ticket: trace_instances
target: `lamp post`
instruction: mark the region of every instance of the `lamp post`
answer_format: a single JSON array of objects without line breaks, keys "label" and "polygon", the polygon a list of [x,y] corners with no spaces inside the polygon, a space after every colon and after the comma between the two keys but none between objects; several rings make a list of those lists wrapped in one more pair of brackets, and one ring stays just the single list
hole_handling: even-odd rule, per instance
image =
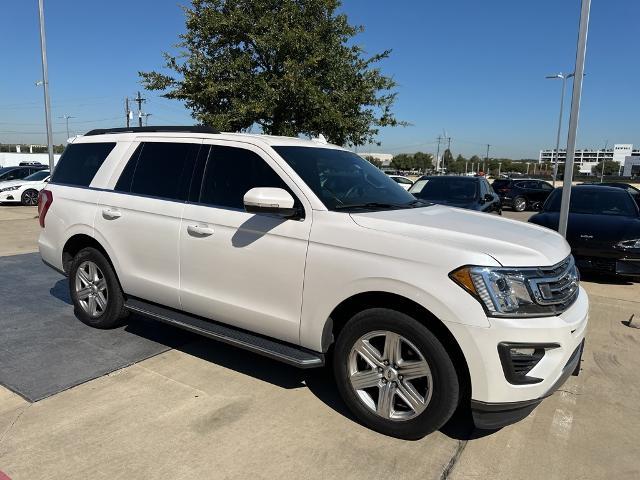
[{"label": "lamp post", "polygon": [[581,95],[584,72],[584,65],[585,61],[591,0],[582,0],[576,56],[575,73],[573,82],[571,111],[568,131],[567,146],[562,196],[560,210],[558,232],[566,238],[569,213],[571,190],[573,175],[573,168]]},{"label": "lamp post", "polygon": [[562,79],[561,98],[559,116],[557,133],[557,137],[555,153],[555,157],[553,171],[553,187],[555,188],[557,176],[558,167],[559,147],[561,130],[563,113],[564,97],[565,96],[566,80],[573,77],[574,73],[567,74],[559,73],[560,74],[546,76],[545,78],[550,79]]},{"label": "lamp post", "polygon": [[41,49],[42,71],[42,81],[44,93],[45,113],[45,117],[47,136],[48,154],[50,171],[53,172],[54,166],[53,139],[51,120],[48,74],[48,68],[46,46],[46,39],[44,19],[44,11],[43,0],[38,0],[39,14],[40,37]]}]

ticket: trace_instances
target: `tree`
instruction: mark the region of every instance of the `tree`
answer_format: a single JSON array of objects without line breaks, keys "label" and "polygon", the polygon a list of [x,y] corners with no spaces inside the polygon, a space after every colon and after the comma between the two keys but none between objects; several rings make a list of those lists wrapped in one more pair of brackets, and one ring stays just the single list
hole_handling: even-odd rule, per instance
[{"label": "tree", "polygon": [[452,163],[454,159],[452,154],[450,150],[449,149],[445,149],[442,159],[442,167],[447,168],[448,168],[451,163]]},{"label": "tree", "polygon": [[406,125],[395,118],[392,109],[396,96],[394,80],[382,74],[376,63],[390,55],[390,49],[366,58],[363,48],[353,43],[353,37],[363,31],[363,27],[349,25],[346,15],[337,13],[341,0],[192,0],[191,8],[185,7],[186,33],[180,35],[180,55],[164,54],[166,68],[175,72],[176,76],[155,72],[139,72],[144,87],[150,90],[162,91],[165,98],[183,100],[196,120],[224,131],[239,131],[258,125],[268,134],[295,136],[299,134],[316,135],[321,133],[332,143],[355,145],[374,143],[380,127]]},{"label": "tree", "polygon": [[[619,175],[620,163],[613,161],[604,161],[604,175],[608,176],[615,175]],[[602,175],[603,160],[597,164],[597,165],[593,166],[591,170],[593,174],[598,176]]]},{"label": "tree", "polygon": [[415,163],[415,167],[421,171],[425,171],[433,167],[433,155],[431,154],[418,151],[413,156]]},{"label": "tree", "polygon": [[368,155],[363,158],[378,168],[381,168],[383,163],[382,161],[370,155]]}]

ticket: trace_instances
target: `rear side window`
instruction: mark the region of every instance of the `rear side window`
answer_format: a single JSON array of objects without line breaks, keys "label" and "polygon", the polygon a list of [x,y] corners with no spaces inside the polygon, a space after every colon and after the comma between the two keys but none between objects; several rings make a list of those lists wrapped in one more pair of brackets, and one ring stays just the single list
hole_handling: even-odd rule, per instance
[{"label": "rear side window", "polygon": [[298,201],[285,183],[261,157],[252,151],[239,148],[215,145],[212,149],[206,168],[200,198],[200,203],[222,207],[244,209],[243,199],[246,192],[255,187],[273,187],[286,189],[294,197],[296,205],[300,205]]},{"label": "rear side window", "polygon": [[146,142],[141,144],[134,153],[122,173],[115,187],[115,191],[124,192],[173,200],[185,201],[187,198],[195,161],[200,145],[187,143]]},{"label": "rear side window", "polygon": [[72,144],[68,145],[64,151],[54,170],[51,180],[52,183],[57,183],[85,187],[89,186],[95,175],[105,160],[116,144],[114,141],[107,143],[94,143]]}]

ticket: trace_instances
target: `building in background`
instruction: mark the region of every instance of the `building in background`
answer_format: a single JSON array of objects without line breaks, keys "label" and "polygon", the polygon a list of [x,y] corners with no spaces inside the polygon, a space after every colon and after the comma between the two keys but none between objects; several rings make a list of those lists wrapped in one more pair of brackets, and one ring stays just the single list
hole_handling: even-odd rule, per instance
[{"label": "building in background", "polygon": [[[574,162],[579,166],[580,173],[587,174],[592,174],[592,168],[602,161],[615,161],[619,163],[621,167],[625,164],[626,158],[640,156],[640,149],[633,149],[633,144],[615,144],[613,148],[603,149],[577,149],[575,152]],[[540,150],[539,159],[539,163],[552,163],[555,159],[555,149],[547,149],[545,150]],[[563,164],[566,159],[566,149],[560,149],[559,154],[558,163]]]},{"label": "building in background", "polygon": [[[0,167],[18,166],[22,161],[35,161],[45,165],[49,165],[49,158],[47,153],[34,153],[32,154],[28,153],[6,152],[0,152]],[[54,154],[54,164],[57,162],[61,155],[59,154]]]},{"label": "building in background", "polygon": [[393,154],[385,153],[365,153],[357,152],[357,154],[363,158],[370,157],[371,157],[382,162],[382,167],[388,167],[390,164],[393,157]]}]

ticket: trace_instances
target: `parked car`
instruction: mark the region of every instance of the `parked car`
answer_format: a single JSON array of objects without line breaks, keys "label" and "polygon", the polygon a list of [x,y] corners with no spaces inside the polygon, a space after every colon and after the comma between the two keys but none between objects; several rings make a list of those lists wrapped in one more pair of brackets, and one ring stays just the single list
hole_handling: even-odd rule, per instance
[{"label": "parked car", "polygon": [[484,177],[446,176],[423,176],[417,180],[409,190],[416,198],[433,203],[486,212],[495,212],[501,215],[502,211],[500,199],[494,192],[491,186]]},{"label": "parked car", "polygon": [[413,185],[413,181],[406,177],[398,175],[389,175],[390,178],[400,185],[400,186],[406,190],[409,190],[412,185]]},{"label": "parked car", "polygon": [[[630,194],[619,188],[590,185],[577,185],[572,188],[567,233],[567,239],[580,270],[640,277],[640,214],[638,208]],[[530,222],[557,230],[562,190],[557,188],[548,199],[541,212],[531,217]]]},{"label": "parked car", "polygon": [[520,212],[530,209],[534,210],[539,209],[553,190],[553,186],[544,181],[532,179],[496,179],[492,185],[494,190],[500,197],[503,206],[511,207],[514,210]]},{"label": "parked car", "polygon": [[322,367],[329,354],[339,392],[357,419],[372,429],[401,438],[419,438],[443,426],[462,400],[470,404],[477,427],[496,428],[522,419],[578,369],[588,317],[588,298],[579,283],[569,245],[555,232],[524,223],[424,202],[408,193],[376,167],[352,152],[312,140],[245,134],[221,134],[204,127],[145,127],[93,131],[69,141],[47,187],[40,192],[39,219],[42,229],[38,244],[43,261],[69,277],[70,294],[78,319],[95,328],[111,328],[125,321],[127,312],[133,312],[303,368]]},{"label": "parked car", "polygon": [[19,166],[13,166],[9,167],[0,168],[0,186],[3,182],[22,179],[30,175],[39,171],[48,168],[46,167],[39,167],[33,166],[29,167]]},{"label": "parked car", "polygon": [[21,161],[19,164],[19,166],[33,166],[47,168],[46,166],[37,161],[31,161],[33,160],[29,161]]},{"label": "parked car", "polygon": [[26,206],[34,206],[38,204],[38,197],[39,193],[46,185],[49,179],[50,172],[47,170],[42,170],[28,176],[21,180],[15,180],[0,183],[0,203],[20,203]]},{"label": "parked car", "polygon": [[622,189],[626,191],[631,195],[638,206],[640,207],[640,189],[637,188],[627,183],[611,182],[605,182],[601,183],[597,182],[583,184],[587,185],[604,186],[617,188]]}]

